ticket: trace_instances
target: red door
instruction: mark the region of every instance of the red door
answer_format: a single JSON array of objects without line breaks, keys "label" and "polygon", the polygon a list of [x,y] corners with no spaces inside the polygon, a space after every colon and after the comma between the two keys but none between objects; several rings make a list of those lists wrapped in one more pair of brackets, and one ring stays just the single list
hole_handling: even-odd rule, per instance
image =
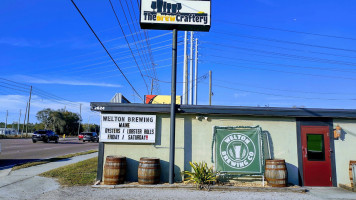
[{"label": "red door", "polygon": [[332,186],[332,177],[330,148],[329,131],[329,126],[301,126],[302,155],[303,165],[303,178],[305,186]]}]

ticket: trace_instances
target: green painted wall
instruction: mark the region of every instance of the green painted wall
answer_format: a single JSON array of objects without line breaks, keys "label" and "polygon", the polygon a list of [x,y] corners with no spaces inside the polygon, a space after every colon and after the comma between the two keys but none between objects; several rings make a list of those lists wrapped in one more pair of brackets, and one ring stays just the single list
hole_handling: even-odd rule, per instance
[{"label": "green painted wall", "polygon": [[[271,145],[273,158],[285,159],[287,164],[288,176],[288,182],[298,185],[298,172],[297,168],[298,164],[297,152],[296,123],[295,119],[291,118],[238,117],[203,115],[204,118],[196,119],[196,115],[177,115],[176,128],[175,181],[182,181],[180,172],[184,170],[190,170],[189,161],[196,161],[194,162],[205,161],[210,166],[215,165],[211,161],[212,154],[211,147],[212,142],[213,126],[254,126],[259,125],[271,138]],[[156,140],[156,144],[134,144],[112,143],[105,143],[104,149],[104,157],[111,155],[119,155],[126,156],[128,160],[127,180],[132,181],[137,181],[137,174],[139,159],[142,157],[157,157],[161,159],[161,181],[168,182],[169,150],[170,130],[170,117],[166,114],[157,114]],[[207,121],[204,117],[208,117]]]},{"label": "green painted wall", "polygon": [[213,126],[255,126],[259,125],[264,133],[267,133],[271,139],[272,158],[285,159],[288,172],[288,182],[295,184],[298,184],[298,167],[297,148],[296,125],[295,119],[285,118],[268,118],[246,117],[230,117],[222,116],[220,117],[204,115],[208,117],[208,121],[204,119],[200,120],[195,119],[195,115],[189,117],[192,122],[192,131],[193,135],[192,140],[192,161],[206,161],[210,165],[214,165],[211,161],[211,149]]},{"label": "green painted wall", "polygon": [[334,130],[337,125],[339,125],[342,129],[342,131],[341,136],[339,140],[334,140],[335,146],[335,156],[336,164],[337,180],[338,184],[350,184],[349,171],[349,161],[352,160],[356,160],[356,120],[334,120]]}]

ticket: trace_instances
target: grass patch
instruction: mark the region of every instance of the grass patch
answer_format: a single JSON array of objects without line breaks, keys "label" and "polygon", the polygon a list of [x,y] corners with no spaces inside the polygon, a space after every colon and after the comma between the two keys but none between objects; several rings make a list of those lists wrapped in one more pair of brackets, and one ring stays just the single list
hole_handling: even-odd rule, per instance
[{"label": "grass patch", "polygon": [[97,171],[98,157],[94,157],[96,158],[93,158],[76,163],[62,167],[40,174],[40,176],[58,179],[59,183],[63,186],[76,186],[93,185],[96,179]]},{"label": "grass patch", "polygon": [[65,155],[56,157],[54,158],[47,159],[38,161],[30,162],[18,165],[12,168],[12,170],[16,170],[24,168],[26,168],[39,165],[57,161],[70,158],[77,156],[89,154],[94,153],[99,151],[97,150],[90,150],[88,151],[82,152],[70,154]]}]

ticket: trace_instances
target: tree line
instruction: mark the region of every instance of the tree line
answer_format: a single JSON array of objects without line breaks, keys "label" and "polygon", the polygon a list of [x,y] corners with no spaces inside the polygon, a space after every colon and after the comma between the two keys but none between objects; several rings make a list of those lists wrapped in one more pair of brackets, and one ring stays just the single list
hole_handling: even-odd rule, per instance
[{"label": "tree line", "polygon": [[[79,132],[95,132],[99,133],[100,129],[99,125],[94,124],[82,123],[81,124],[82,120],[79,114],[64,110],[64,109],[55,110],[47,108],[37,112],[36,117],[39,123],[29,123],[27,124],[7,123],[6,128],[10,129],[14,129],[15,131],[19,130],[19,133],[26,133],[26,127],[28,132],[28,133],[32,133],[38,130],[42,130],[46,129],[55,131],[57,134],[62,135],[64,134],[69,135],[78,135],[78,126],[79,128]],[[0,121],[0,128],[5,128],[5,127],[5,123]]]},{"label": "tree line", "polygon": [[47,108],[37,112],[36,117],[41,123],[43,125],[43,129],[50,129],[61,135],[63,134],[70,135],[76,135],[78,134],[78,130],[79,128],[79,132],[87,131],[92,132],[99,132],[100,129],[98,125],[94,124],[81,124],[82,119],[81,118],[79,114],[64,110],[65,109],[54,110]]}]

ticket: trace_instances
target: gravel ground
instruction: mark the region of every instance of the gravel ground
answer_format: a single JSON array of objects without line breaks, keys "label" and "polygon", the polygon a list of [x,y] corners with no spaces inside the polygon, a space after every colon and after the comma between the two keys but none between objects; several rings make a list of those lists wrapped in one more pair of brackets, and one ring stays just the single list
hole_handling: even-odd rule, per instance
[{"label": "gravel ground", "polygon": [[61,187],[54,191],[44,193],[36,197],[36,199],[71,199],[75,200],[80,199],[122,199],[143,200],[141,199],[150,200],[163,199],[167,200],[172,199],[176,200],[182,199],[186,200],[191,199],[239,199],[271,199],[275,200],[282,199],[321,199],[308,194],[302,193],[280,192],[248,192],[226,191],[201,191],[189,189],[157,189],[135,188],[108,189],[98,188],[93,188],[89,186],[82,187]]}]

